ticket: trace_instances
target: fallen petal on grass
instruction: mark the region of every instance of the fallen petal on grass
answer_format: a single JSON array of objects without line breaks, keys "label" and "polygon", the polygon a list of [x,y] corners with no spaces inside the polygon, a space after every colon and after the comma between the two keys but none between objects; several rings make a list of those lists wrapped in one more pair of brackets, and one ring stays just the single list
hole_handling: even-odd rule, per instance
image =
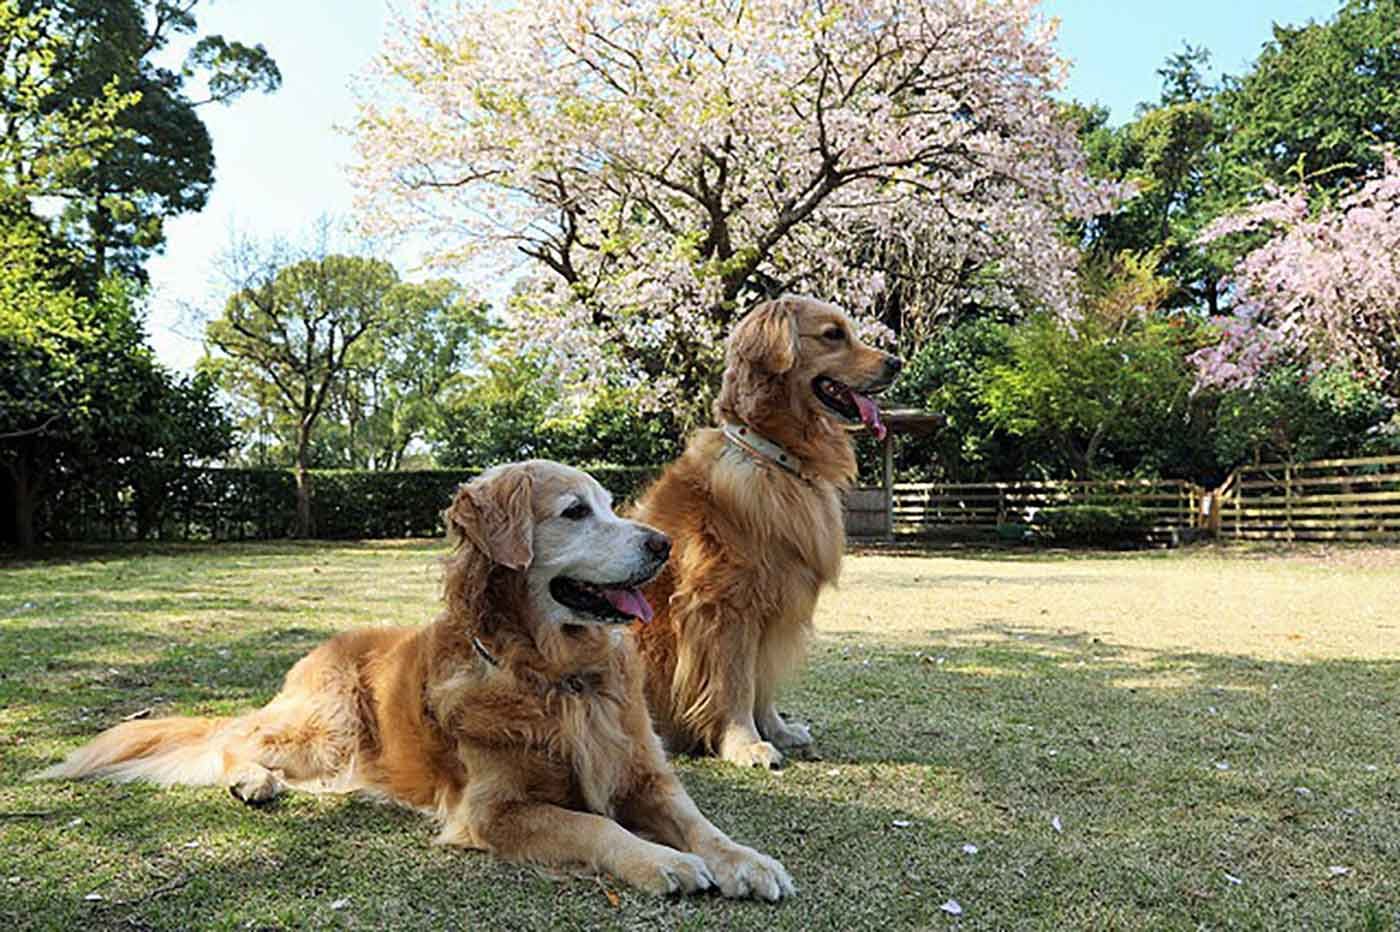
[{"label": "fallen petal on grass", "polygon": [[954,899],[950,899],[941,905],[941,910],[951,915],[957,916],[963,914],[963,907]]}]

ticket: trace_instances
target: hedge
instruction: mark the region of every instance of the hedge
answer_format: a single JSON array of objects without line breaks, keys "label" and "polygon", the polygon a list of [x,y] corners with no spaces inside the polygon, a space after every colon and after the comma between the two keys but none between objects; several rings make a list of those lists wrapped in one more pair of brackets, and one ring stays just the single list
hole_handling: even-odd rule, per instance
[{"label": "hedge", "polygon": [[[43,538],[54,541],[160,539],[167,540],[227,540],[288,538],[293,534],[296,509],[295,473],[284,469],[247,469],[151,466],[123,478],[65,487],[43,503],[37,516]],[[441,515],[459,485],[474,477],[478,469],[399,471],[311,470],[310,483],[314,537],[332,539],[431,537],[443,534]],[[655,467],[596,466],[586,470],[611,491],[619,505],[634,497],[659,469]]]},{"label": "hedge", "polygon": [[1076,545],[1121,545],[1141,543],[1146,540],[1152,522],[1147,512],[1135,505],[1080,504],[1041,509],[1036,518],[1036,529],[1058,543]]}]

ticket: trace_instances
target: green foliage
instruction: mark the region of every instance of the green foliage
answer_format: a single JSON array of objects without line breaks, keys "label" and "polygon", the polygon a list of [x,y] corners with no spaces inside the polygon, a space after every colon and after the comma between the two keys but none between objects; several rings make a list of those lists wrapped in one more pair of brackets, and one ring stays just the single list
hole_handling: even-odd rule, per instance
[{"label": "green foliage", "polygon": [[[1011,325],[988,318],[971,318],[951,327],[919,347],[887,394],[889,404],[910,406],[942,413],[947,419],[944,427],[928,436],[897,438],[896,471],[900,476],[918,481],[939,480],[965,482],[1015,478],[1022,472],[1029,447],[986,420],[981,395],[987,370],[1010,359]],[[871,466],[879,460],[874,443],[862,443],[862,465]]]},{"label": "green foliage", "polygon": [[1376,143],[1400,142],[1400,0],[1348,0],[1330,21],[1299,26],[1275,25],[1273,39],[1265,46],[1253,68],[1240,79],[1228,82],[1220,102],[1228,127],[1224,150],[1230,163],[1248,166],[1276,182],[1322,175],[1326,185],[1340,185],[1360,177],[1378,162]]},{"label": "green foliage", "polygon": [[26,213],[30,197],[70,195],[81,187],[81,179],[115,144],[130,137],[130,131],[118,124],[118,117],[139,102],[139,93],[120,89],[109,72],[79,99],[56,100],[55,89],[64,79],[66,65],[75,59],[75,37],[64,33],[60,12],[52,8],[33,8],[16,0],[0,0],[0,106],[5,114],[0,142],[0,197],[12,211],[21,203]]},{"label": "green foliage", "polygon": [[1299,461],[1390,452],[1382,429],[1395,409],[1394,403],[1370,382],[1336,366],[1313,374],[1300,365],[1283,365],[1268,372],[1247,389],[1232,390],[1221,395],[1217,411],[1214,444],[1220,462],[1232,466],[1250,462]]},{"label": "green foliage", "polygon": [[1170,449],[1169,438],[1191,436],[1193,374],[1185,357],[1200,345],[1192,319],[1152,310],[1161,293],[1152,263],[1125,257],[1116,271],[1105,275],[1086,315],[1071,327],[1048,315],[1038,316],[1012,331],[1007,361],[992,366],[985,375],[980,395],[988,422],[1010,434],[1042,443],[1057,456],[1047,474],[1087,478],[1102,473],[1138,474],[1155,471],[1182,454]]},{"label": "green foliage", "polygon": [[1151,522],[1148,514],[1140,507],[1124,504],[1079,504],[1042,509],[1037,513],[1035,523],[1037,531],[1048,536],[1056,543],[1071,545],[1093,545],[1114,546],[1144,542]]},{"label": "green foliage", "polygon": [[[213,180],[214,159],[210,137],[196,110],[203,103],[232,101],[248,90],[271,91],[280,86],[280,73],[265,49],[215,36],[198,38],[180,68],[173,70],[159,62],[172,38],[197,34],[194,0],[76,0],[48,5],[46,32],[69,51],[55,58],[43,100],[43,110],[53,113],[91,107],[113,93],[130,102],[114,116],[117,133],[110,144],[71,178],[61,219],[62,232],[86,251],[94,278],[111,271],[140,280],[144,278],[143,262],[164,243],[167,218],[204,208]],[[201,100],[190,95],[201,84],[208,95]]]},{"label": "green foliage", "polygon": [[[298,490],[294,472],[283,469],[202,468],[155,464],[139,471],[107,475],[94,474],[67,485],[42,503],[40,521],[44,539],[55,541],[124,540],[138,539],[199,540],[277,539],[295,535]],[[385,471],[313,470],[308,474],[315,536],[328,539],[361,539],[441,536],[445,530],[440,517],[461,483],[471,480],[478,468]],[[653,467],[603,466],[588,471],[613,494],[617,506],[635,497],[658,471]]]},{"label": "green foliage", "polygon": [[586,466],[599,463],[644,467],[667,462],[679,453],[682,440],[674,411],[646,411],[638,398],[622,390],[601,390],[572,411],[560,385],[541,361],[527,357],[493,357],[485,362],[483,372],[461,384],[431,436],[439,461],[445,464],[491,463],[533,458],[551,458]]},{"label": "green foliage", "polygon": [[422,440],[438,426],[443,414],[443,401],[452,386],[460,382],[481,346],[488,328],[485,304],[469,298],[458,285],[446,279],[420,283],[401,283],[385,294],[383,315],[348,352],[345,370],[333,387],[327,422],[316,440],[323,441],[329,433],[338,434],[333,457],[335,464],[358,468],[398,469],[411,442]]},{"label": "green foliage", "polygon": [[90,482],[118,483],[157,462],[179,462],[222,455],[231,443],[231,425],[216,404],[213,384],[206,377],[180,378],[157,363],[145,341],[136,287],[109,277],[91,299],[64,285],[52,267],[42,231],[31,225],[0,230],[0,465],[4,465],[2,498],[11,506],[0,523],[1,535],[27,547],[37,538],[34,519],[41,495],[61,495],[64,489]]},{"label": "green foliage", "polygon": [[[323,242],[301,257],[290,257],[277,245],[265,251],[252,244],[238,244],[224,260],[236,289],[226,301],[222,316],[207,323],[206,344],[228,359],[209,368],[223,378],[226,391],[250,391],[255,404],[272,397],[281,414],[295,424],[294,463],[301,474],[309,467],[313,433],[334,389],[344,379],[351,350],[368,334],[385,326],[392,308],[388,297],[400,283],[395,268],[385,260],[329,253]],[[305,537],[312,533],[312,515],[304,482],[299,485],[297,533]]]}]

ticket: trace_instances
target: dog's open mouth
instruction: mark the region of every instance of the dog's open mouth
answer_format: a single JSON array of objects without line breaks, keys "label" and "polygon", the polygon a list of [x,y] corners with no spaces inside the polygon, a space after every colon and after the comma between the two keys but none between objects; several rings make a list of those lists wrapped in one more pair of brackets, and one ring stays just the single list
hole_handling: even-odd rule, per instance
[{"label": "dog's open mouth", "polygon": [[554,600],[576,612],[590,615],[605,623],[630,623],[634,618],[644,623],[649,622],[653,616],[653,610],[638,588],[647,579],[635,580],[614,584],[599,584],[562,576],[550,580],[550,592]]},{"label": "dog's open mouth", "polygon": [[[881,420],[879,407],[871,398],[856,391],[844,382],[819,374],[812,380],[812,387],[815,395],[823,404],[843,419],[852,423],[863,423],[869,428],[878,440],[883,440],[887,431]],[[877,392],[887,386],[871,386],[867,391]]]}]

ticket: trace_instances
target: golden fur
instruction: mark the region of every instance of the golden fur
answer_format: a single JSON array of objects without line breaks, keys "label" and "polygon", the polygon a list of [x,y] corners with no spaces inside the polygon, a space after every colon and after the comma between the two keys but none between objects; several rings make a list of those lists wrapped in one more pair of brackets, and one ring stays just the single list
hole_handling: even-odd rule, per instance
[{"label": "golden fur", "polygon": [[717,420],[751,428],[802,460],[800,476],[730,444],[718,429],[698,430],[685,451],[642,496],[632,516],[665,532],[673,541],[672,560],[645,591],[657,614],[650,624],[633,626],[647,671],[647,697],[659,732],[674,749],[713,753],[743,765],[778,766],[782,749],[804,746],[812,740],[806,728],[783,720],[775,708],[776,685],[802,661],[819,590],[837,577],[845,541],[839,492],[855,477],[856,465],[846,428],[813,393],[813,378],[827,376],[864,392],[881,389],[899,368],[899,360],[864,344],[841,309],[809,298],[784,297],[755,308],[736,326],[728,341],[722,387],[714,408]]},{"label": "golden fur", "polygon": [[[534,461],[494,469],[461,489],[445,515],[460,544],[445,565],[445,612],[427,627],[354,631],[323,644],[290,668],[280,693],[260,710],[232,719],[169,718],[118,724],[39,777],[98,777],[226,786],[245,803],[268,803],[288,786],[319,791],[365,791],[423,811],[438,822],[440,842],[488,849],[505,858],[609,872],[640,888],[664,894],[717,887],[727,895],[778,899],[794,890],[780,863],[730,840],[699,813],[669,766],[650,722],[643,695],[643,673],[626,630],[574,612],[546,594],[552,575],[574,575],[592,582],[649,577],[666,558],[665,538],[647,527],[614,516],[608,495],[586,474],[551,462]],[[586,519],[560,513],[581,503],[590,507]]]}]

